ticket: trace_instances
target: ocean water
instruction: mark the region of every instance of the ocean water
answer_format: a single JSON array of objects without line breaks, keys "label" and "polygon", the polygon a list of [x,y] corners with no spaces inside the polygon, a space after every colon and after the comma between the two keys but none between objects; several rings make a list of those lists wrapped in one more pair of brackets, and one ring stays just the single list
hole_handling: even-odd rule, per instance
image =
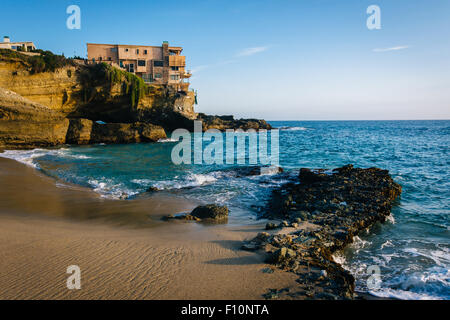
[{"label": "ocean water", "polygon": [[[280,128],[280,166],[287,170],[287,175],[274,175],[269,172],[259,176],[237,177],[229,169],[237,165],[174,165],[169,158],[174,144],[170,139],[153,144],[103,145],[68,147],[49,150],[38,149],[27,151],[7,151],[0,155],[23,162],[61,180],[89,187],[105,197],[130,199],[141,196],[151,185],[179,197],[192,198],[207,203],[211,202],[225,204],[230,207],[230,214],[244,221],[256,218],[261,207],[273,188],[295,175],[300,167],[321,168],[333,168],[351,163],[358,167],[370,167],[375,166],[389,170],[395,181],[403,186],[402,197],[393,208],[392,215],[387,223],[378,225],[356,238],[354,244],[343,252],[336,254],[336,259],[357,278],[357,290],[383,297],[393,297],[403,299],[450,299],[450,232],[448,219],[450,211],[450,121],[272,121],[271,125]],[[368,286],[371,274],[368,270],[370,266],[378,266],[380,270],[378,287]]]}]

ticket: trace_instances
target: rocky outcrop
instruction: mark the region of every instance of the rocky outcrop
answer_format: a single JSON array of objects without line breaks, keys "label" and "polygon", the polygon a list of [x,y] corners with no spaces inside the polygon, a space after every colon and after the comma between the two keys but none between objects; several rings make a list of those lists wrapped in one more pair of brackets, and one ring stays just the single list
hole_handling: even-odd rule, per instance
[{"label": "rocky outcrop", "polygon": [[199,206],[194,209],[190,214],[170,215],[163,217],[163,220],[167,221],[174,220],[197,221],[201,221],[209,223],[228,223],[228,208],[225,206],[221,206],[213,204],[209,204],[207,205]]},{"label": "rocky outcrop", "polygon": [[72,119],[71,118],[66,137],[66,142],[69,144],[77,144],[82,145],[91,143],[91,138],[94,121],[87,119]]},{"label": "rocky outcrop", "polygon": [[[28,57],[16,52],[0,49],[0,87],[13,91],[27,99],[64,114],[69,118],[82,118],[95,121],[99,120],[111,123],[126,123],[145,122],[164,125],[171,124],[170,120],[177,118],[188,120],[195,119],[196,115],[194,111],[195,96],[194,92],[175,92],[167,88],[145,85],[141,79],[133,74],[116,69],[104,64],[88,65],[70,63],[54,70],[45,72],[33,73]],[[170,121],[161,121],[166,119]]]},{"label": "rocky outcrop", "polygon": [[65,143],[66,134],[69,126],[69,120],[62,114],[37,103],[30,101],[11,91],[0,88],[0,147],[7,148],[18,148],[47,147],[59,145]]},{"label": "rocky outcrop", "polygon": [[213,204],[208,204],[210,205],[199,206],[194,209],[191,213],[191,215],[198,218],[203,220],[208,219],[216,220],[217,221],[224,220],[228,219],[228,208],[225,206],[220,206]]},{"label": "rocky outcrop", "polygon": [[308,298],[321,299],[350,299],[354,297],[354,277],[333,260],[333,254],[347,246],[359,232],[372,226],[376,223],[385,221],[395,200],[401,193],[401,186],[394,182],[387,171],[376,168],[360,169],[349,165],[333,170],[319,170],[301,169],[298,180],[289,183],[274,191],[270,205],[264,217],[272,219],[285,219],[278,225],[273,223],[266,229],[273,230],[271,234],[264,232],[244,245],[244,249],[264,250],[268,255],[267,261],[284,270],[298,274],[299,286],[290,290],[284,289],[269,293],[268,297]]},{"label": "rocky outcrop", "polygon": [[168,137],[162,127],[146,123],[97,123],[87,119],[71,119],[66,138],[66,143],[73,144],[108,143],[106,144],[125,143],[154,142]]},{"label": "rocky outcrop", "polygon": [[127,143],[150,142],[155,142],[160,139],[167,138],[165,131],[162,127],[146,123],[138,123],[129,124],[119,123],[102,124],[94,123],[91,136],[91,143]]},{"label": "rocky outcrop", "polygon": [[[28,104],[36,103],[45,109],[35,109],[32,117],[29,109],[18,108],[13,112],[12,106],[7,107],[8,101],[0,101],[3,105],[3,114],[15,113],[15,121],[1,122],[0,137],[3,145],[22,147],[48,146],[66,143],[81,144],[102,142],[109,143],[122,143],[156,141],[160,138],[164,138],[167,131],[183,128],[194,131],[194,120],[202,120],[204,130],[214,128],[219,130],[232,129],[270,129],[270,125],[263,120],[236,120],[231,116],[209,116],[202,114],[197,115],[194,111],[195,92],[176,92],[171,89],[160,86],[148,86],[137,76],[104,64],[86,65],[46,52],[42,62],[11,50],[0,49],[0,87],[12,91],[25,98]],[[24,123],[16,122],[19,117],[32,118],[28,128]],[[108,125],[96,125],[96,121],[106,122]],[[53,120],[48,122],[40,120],[46,117]]]},{"label": "rocky outcrop", "polygon": [[232,116],[216,116],[206,115],[202,113],[199,113],[197,119],[197,120],[202,121],[203,130],[205,131],[209,129],[216,129],[222,131],[229,129],[238,129],[247,130],[252,129],[257,130],[264,129],[268,130],[272,129],[271,125],[264,120],[252,119],[236,119]]}]

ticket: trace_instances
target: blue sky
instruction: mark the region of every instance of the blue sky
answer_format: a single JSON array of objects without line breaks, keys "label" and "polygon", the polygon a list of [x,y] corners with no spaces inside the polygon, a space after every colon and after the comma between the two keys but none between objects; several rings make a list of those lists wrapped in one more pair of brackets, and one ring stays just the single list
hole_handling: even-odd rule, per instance
[{"label": "blue sky", "polygon": [[[199,102],[196,111],[212,114],[233,114],[238,117],[261,117],[269,120],[384,119],[450,119],[450,1],[446,0],[279,0],[131,1],[82,1],[70,0],[38,1],[2,0],[1,33],[19,41],[32,40],[41,48],[70,56],[75,55],[86,56],[86,42],[159,45],[166,39],[172,45],[183,46],[189,68],[194,72],[190,87],[198,90]],[[66,29],[66,7],[74,3],[81,7],[81,30]],[[367,6],[377,4],[381,10],[381,30],[369,30],[366,26]]]}]

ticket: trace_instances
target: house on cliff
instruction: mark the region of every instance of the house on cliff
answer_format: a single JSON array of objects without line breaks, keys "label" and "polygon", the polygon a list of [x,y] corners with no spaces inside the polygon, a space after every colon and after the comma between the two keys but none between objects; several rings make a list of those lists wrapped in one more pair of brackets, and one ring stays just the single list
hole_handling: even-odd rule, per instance
[{"label": "house on cliff", "polygon": [[103,62],[135,74],[140,77],[148,84],[169,86],[178,91],[188,92],[189,88],[189,80],[191,73],[186,70],[186,61],[185,56],[181,56],[182,48],[169,46],[168,42],[164,41],[162,46],[128,45],[87,43],[88,59],[88,63],[99,63]]},{"label": "house on cliff", "polygon": [[3,41],[4,42],[0,42],[0,49],[9,49],[13,50],[18,51],[28,52],[36,49],[36,47],[33,42],[29,41],[21,42],[11,42],[9,36],[4,36]]}]

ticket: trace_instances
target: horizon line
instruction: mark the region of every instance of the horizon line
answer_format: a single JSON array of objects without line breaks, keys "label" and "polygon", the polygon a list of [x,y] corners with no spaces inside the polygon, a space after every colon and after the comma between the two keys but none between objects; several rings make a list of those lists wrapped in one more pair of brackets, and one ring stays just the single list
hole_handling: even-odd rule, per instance
[{"label": "horizon line", "polygon": [[270,119],[272,120],[263,119],[266,121],[450,121],[450,117],[449,119],[307,119],[285,120],[287,119],[281,120],[276,120]]}]

